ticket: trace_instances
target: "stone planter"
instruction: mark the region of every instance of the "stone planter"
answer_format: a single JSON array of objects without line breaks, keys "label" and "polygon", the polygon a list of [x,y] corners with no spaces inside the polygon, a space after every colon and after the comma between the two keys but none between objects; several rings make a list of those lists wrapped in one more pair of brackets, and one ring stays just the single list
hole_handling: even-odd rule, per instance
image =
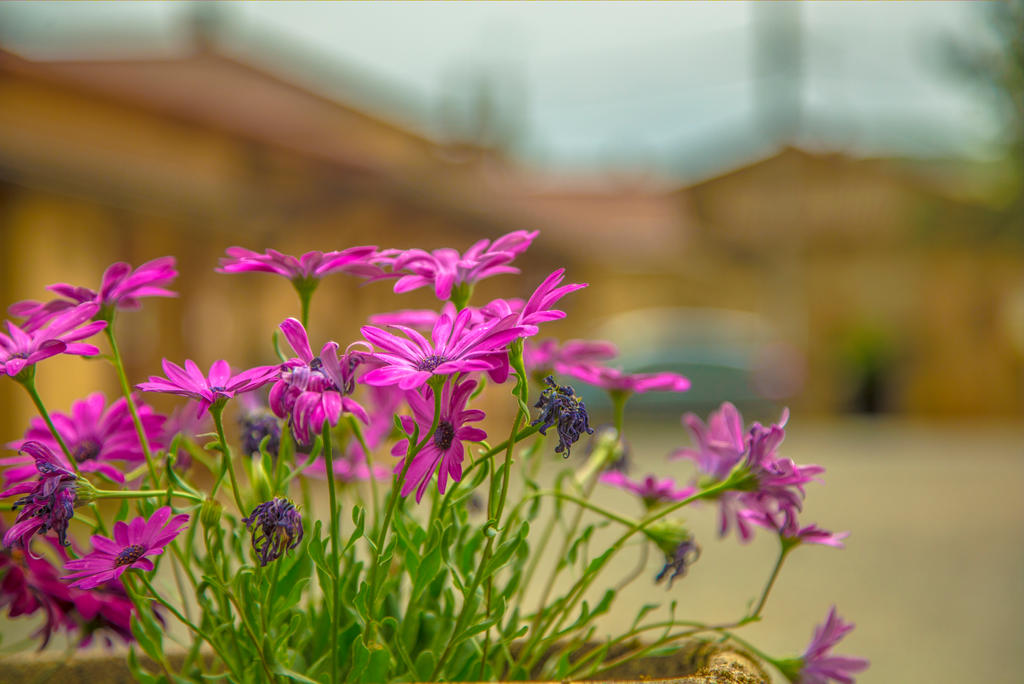
[{"label": "stone planter", "polygon": [[[641,659],[609,671],[598,679],[602,681],[631,682],[660,682],[664,684],[770,684],[771,679],[755,661],[741,652],[716,648],[702,644],[698,647],[687,648],[672,656]],[[51,682],[63,684],[130,684],[134,681],[127,666],[123,652],[117,654],[98,652],[79,654],[67,661],[61,653],[36,653],[32,652],[5,659],[3,682]]]}]

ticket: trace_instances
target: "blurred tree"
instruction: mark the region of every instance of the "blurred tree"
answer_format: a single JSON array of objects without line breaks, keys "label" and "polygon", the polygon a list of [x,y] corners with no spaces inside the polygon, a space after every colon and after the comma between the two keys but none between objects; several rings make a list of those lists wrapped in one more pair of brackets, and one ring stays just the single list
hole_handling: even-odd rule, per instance
[{"label": "blurred tree", "polygon": [[983,94],[991,103],[1003,129],[999,142],[1004,151],[1007,170],[1004,194],[1007,223],[1006,228],[1018,239],[1024,241],[1024,0],[1007,0],[986,4],[990,36],[988,40],[954,41],[948,54],[954,72]]}]

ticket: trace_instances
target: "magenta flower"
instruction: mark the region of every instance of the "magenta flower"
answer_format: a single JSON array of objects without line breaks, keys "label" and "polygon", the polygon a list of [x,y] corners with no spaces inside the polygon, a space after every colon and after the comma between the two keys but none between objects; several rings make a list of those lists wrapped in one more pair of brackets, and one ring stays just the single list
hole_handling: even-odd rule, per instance
[{"label": "magenta flower", "polygon": [[23,369],[51,356],[63,353],[75,355],[90,356],[98,354],[100,349],[92,345],[77,342],[93,335],[106,327],[107,323],[103,321],[86,322],[91,320],[99,310],[98,304],[87,303],[59,312],[33,331],[26,331],[9,321],[6,322],[8,334],[0,333],[0,372],[15,379]]},{"label": "magenta flower", "polygon": [[405,335],[407,340],[374,326],[365,326],[360,330],[365,338],[385,351],[373,353],[373,357],[384,363],[383,367],[372,370],[364,376],[363,381],[370,385],[396,385],[405,391],[420,387],[433,376],[487,370],[497,382],[503,381],[508,375],[508,355],[501,353],[509,342],[525,333],[525,328],[515,325],[516,315],[507,316],[491,325],[468,329],[473,315],[469,310],[463,310],[453,319],[447,314],[442,314],[434,325],[431,342],[413,329],[400,326],[393,326]]},{"label": "magenta flower", "polygon": [[[71,453],[81,472],[97,472],[118,483],[125,482],[124,473],[111,462],[120,461],[130,465],[144,462],[144,454],[125,399],[121,397],[108,407],[103,394],[98,392],[72,404],[70,414],[55,412],[49,415]],[[61,466],[68,470],[73,470],[43,419],[33,418],[23,440],[8,443],[8,447],[18,450],[29,441],[40,442],[54,452]],[[165,418],[143,404],[137,404],[138,412],[150,445],[157,449],[164,448],[162,434]],[[0,459],[0,465],[16,466],[3,471],[6,482],[17,482],[31,477],[35,472],[34,460],[26,455]]]},{"label": "magenta flower", "polygon": [[561,343],[552,337],[536,342],[528,339],[524,345],[524,364],[529,371],[541,378],[553,372],[569,374],[569,368],[580,365],[590,365],[613,359],[619,352],[612,343],[602,341],[572,340]]},{"label": "magenta flower", "polygon": [[742,458],[746,450],[746,437],[742,417],[732,403],[724,402],[719,409],[711,414],[706,425],[694,413],[687,413],[683,418],[684,423],[691,433],[696,448],[682,448],[672,454],[671,458],[689,458],[695,461],[700,470],[718,480],[724,479]]},{"label": "magenta flower", "polygon": [[154,570],[153,562],[147,557],[162,554],[165,548],[184,528],[189,519],[189,515],[181,514],[171,517],[171,508],[166,506],[156,510],[148,520],[138,517],[127,523],[119,520],[114,526],[114,538],[110,539],[99,535],[92,535],[93,552],[79,559],[68,561],[64,568],[73,572],[60,579],[73,580],[69,586],[90,589],[109,581],[117,579],[130,567],[148,571]]},{"label": "magenta flower", "polygon": [[587,283],[560,285],[564,278],[565,269],[558,269],[548,276],[525,302],[515,299],[510,300],[496,299],[481,307],[480,314],[487,320],[502,319],[514,313],[518,314],[517,325],[523,326],[528,331],[526,335],[535,335],[538,331],[537,326],[542,323],[563,318],[567,315],[563,311],[551,308],[559,300],[569,293],[587,287]]},{"label": "magenta flower", "polygon": [[689,389],[690,381],[683,376],[670,372],[629,374],[617,369],[603,366],[578,364],[565,369],[567,373],[589,384],[603,389],[611,393],[630,394],[638,394],[653,391],[667,391],[682,392]]},{"label": "magenta flower", "polygon": [[697,490],[693,487],[685,487],[679,488],[671,478],[665,478],[659,479],[652,475],[648,475],[642,480],[632,480],[619,470],[610,470],[601,474],[599,481],[633,493],[640,497],[648,508],[658,504],[683,500],[693,495]]},{"label": "magenta flower", "polygon": [[815,628],[810,644],[802,657],[774,663],[790,681],[799,684],[828,684],[831,680],[843,684],[851,684],[855,681],[852,675],[866,669],[870,665],[867,659],[844,656],[830,655],[830,650],[854,628],[854,624],[844,622],[837,614],[834,605],[830,610],[825,623]]},{"label": "magenta flower", "polygon": [[193,361],[186,360],[184,369],[165,359],[161,363],[167,377],[151,376],[148,381],[135,386],[141,391],[167,393],[198,400],[200,406],[198,417],[204,415],[211,405],[219,401],[225,401],[238,394],[254,390],[272,381],[278,373],[279,366],[258,366],[232,376],[230,366],[227,361],[219,360],[212,364],[208,376],[204,376]]},{"label": "magenta flower", "polygon": [[[42,638],[41,649],[47,645],[53,633],[62,629],[70,632],[77,627],[77,623],[70,614],[74,608],[72,597],[74,590],[59,580],[58,571],[48,559],[27,554],[22,549],[2,547],[0,551],[0,609],[7,607],[10,618],[42,612],[46,619],[35,635]],[[6,537],[6,527],[0,519],[0,529]],[[61,553],[63,548],[48,539]]]},{"label": "magenta flower", "polygon": [[352,413],[366,423],[368,418],[364,409],[354,400],[347,396],[355,390],[355,370],[362,362],[364,353],[354,348],[363,343],[354,343],[339,361],[337,342],[326,342],[317,358],[313,356],[306,331],[298,320],[289,317],[279,326],[289,344],[298,356],[282,364],[279,378],[271,390],[269,398],[271,409],[280,418],[291,416],[295,436],[304,445],[311,444],[315,433],[321,430],[325,421],[337,425],[343,410]]},{"label": "magenta flower", "polygon": [[[401,496],[406,496],[415,489],[417,503],[421,500],[436,470],[438,491],[444,494],[449,476],[457,483],[462,478],[462,463],[465,452],[464,441],[477,442],[486,439],[486,432],[479,428],[467,426],[467,423],[480,421],[486,416],[482,410],[466,409],[466,404],[477,383],[473,379],[459,383],[453,390],[451,383],[445,383],[442,391],[440,405],[441,415],[436,429],[430,441],[415,455],[402,484]],[[434,418],[434,397],[432,388],[427,388],[425,393],[408,392],[407,399],[414,416],[401,416],[402,427],[408,435],[412,435],[417,424],[421,436],[428,434]],[[394,470],[400,473],[405,466],[405,456],[408,452],[409,445],[407,440],[402,440],[393,447],[391,455],[403,457]]]},{"label": "magenta flower", "polygon": [[35,534],[43,534],[52,529],[57,535],[61,545],[68,545],[67,529],[75,508],[87,497],[80,494],[81,487],[88,485],[73,472],[63,467],[55,455],[45,445],[30,441],[23,444],[22,449],[34,458],[39,477],[38,481],[18,483],[0,494],[0,499],[21,494],[25,495],[13,503],[14,510],[20,508],[15,523],[4,535],[2,542],[4,546],[12,546],[18,541],[27,552],[30,539]]},{"label": "magenta flower", "polygon": [[240,247],[230,247],[226,250],[227,256],[220,258],[220,264],[215,270],[221,273],[264,272],[274,273],[285,277],[298,284],[314,281],[332,273],[344,272],[356,275],[372,276],[383,272],[372,267],[369,260],[377,251],[376,246],[358,246],[339,251],[323,252],[311,251],[298,258],[269,249],[263,254]]},{"label": "magenta flower", "polygon": [[93,303],[99,305],[98,314],[104,320],[110,320],[114,309],[131,310],[140,308],[139,298],[150,296],[174,297],[178,294],[163,288],[177,276],[174,257],[163,257],[144,263],[133,271],[131,265],[123,262],[117,262],[108,267],[103,275],[99,292],[87,288],[61,283],[51,285],[46,288],[62,297],[45,303],[28,300],[16,303],[9,308],[10,314],[26,318],[23,328],[27,331],[37,329],[47,321],[65,311],[85,303]]},{"label": "magenta flower", "polygon": [[[710,427],[705,427],[698,419],[688,420],[699,449],[677,450],[677,455],[694,459],[707,474],[720,481],[730,477],[736,486],[718,497],[720,520],[719,532],[723,537],[734,525],[744,543],[752,537],[751,523],[774,526],[774,521],[792,519],[785,531],[794,534],[799,532],[795,520],[805,495],[804,486],[825,470],[817,465],[798,466],[792,460],[778,457],[777,450],[784,438],[788,411],[784,411],[780,421],[767,427],[755,422],[747,431],[740,444],[735,443],[743,419],[732,404],[724,404],[721,409],[709,418]],[[815,535],[808,530],[808,539]]]},{"label": "magenta flower", "polygon": [[761,510],[743,510],[738,514],[745,519],[767,529],[773,530],[779,534],[785,544],[793,545],[806,543],[824,545],[839,548],[844,548],[843,540],[849,536],[849,532],[834,533],[823,529],[814,524],[802,527],[798,523],[796,513],[791,507],[774,513]]},{"label": "magenta flower", "polygon": [[437,249],[430,252],[420,249],[410,249],[386,258],[394,273],[406,272],[395,284],[393,292],[404,293],[426,286],[433,286],[436,296],[442,300],[450,299],[454,285],[471,285],[487,277],[508,273],[518,273],[519,269],[506,265],[518,255],[525,251],[539,233],[535,231],[514,231],[494,241],[484,240],[478,241],[463,254],[454,249],[446,248]]}]

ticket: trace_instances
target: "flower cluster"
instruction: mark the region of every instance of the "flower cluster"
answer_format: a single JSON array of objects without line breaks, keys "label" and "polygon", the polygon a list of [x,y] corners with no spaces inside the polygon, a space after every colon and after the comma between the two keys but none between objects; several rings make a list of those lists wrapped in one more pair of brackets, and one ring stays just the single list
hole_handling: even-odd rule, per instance
[{"label": "flower cluster", "polygon": [[[281,675],[306,681],[445,681],[536,672],[556,682],[602,674],[611,661],[600,651],[547,658],[555,639],[584,644],[590,633],[566,623],[584,598],[613,554],[642,545],[641,565],[622,585],[642,576],[652,547],[665,559],[653,582],[672,586],[696,564],[702,550],[679,511],[695,502],[717,502],[722,537],[735,528],[744,542],[756,527],[772,530],[781,542],[780,558],[755,609],[732,624],[670,619],[654,624],[734,638],[729,630],[757,620],[785,554],[804,543],[842,548],[845,536],[799,520],[807,485],[824,471],[780,456],[787,414],[776,424],[745,426],[738,410],[727,402],[705,422],[690,413],[683,417],[694,443],[672,455],[694,463],[700,475],[689,482],[658,471],[637,479],[625,473],[625,405],[635,393],[687,391],[691,381],[675,372],[631,373],[613,364],[618,350],[608,341],[541,339],[541,328],[563,317],[584,283],[567,282],[565,269],[552,270],[532,291],[471,303],[475,284],[488,277],[520,272],[513,264],[537,238],[537,231],[518,231],[459,250],[449,248],[396,250],[365,246],[295,256],[230,247],[216,269],[220,273],[268,272],[289,279],[299,297],[299,317],[282,320],[261,365],[241,366],[215,359],[205,374],[194,360],[162,360],[162,373],[132,386],[114,334],[117,311],[138,308],[144,298],[176,296],[167,287],[178,274],[172,257],[108,267],[97,290],[60,283],[49,287],[57,299],[15,303],[0,339],[0,370],[26,390],[39,414],[0,461],[3,481],[16,513],[12,525],[0,521],[0,604],[12,617],[43,612],[42,642],[64,630],[86,645],[94,636],[131,638],[168,679],[272,680]],[[337,273],[392,283],[395,294],[430,288],[437,306],[374,314],[348,346],[329,338],[315,355],[307,331],[312,297],[325,276]],[[37,363],[59,354],[97,356],[101,349],[85,340],[103,330],[123,396],[110,401],[98,391],[72,403],[68,412],[49,412],[35,385]],[[802,657],[767,661],[796,683],[850,682],[867,662],[829,653],[850,628],[832,610]],[[163,650],[164,619],[174,616],[211,650],[177,674]],[[600,482],[639,498],[644,516],[637,521],[606,508],[594,494]],[[614,425],[595,434],[580,383],[608,393]],[[552,452],[567,458],[582,439],[586,457],[573,459],[551,489],[533,481]],[[540,553],[556,558],[539,609],[523,601]],[[593,554],[600,527],[619,525],[621,536],[603,553]],[[176,411],[166,416],[140,400],[158,394],[177,396]],[[492,649],[497,629],[524,637],[513,663],[505,639]],[[496,415],[502,397],[515,414],[511,430],[496,429]],[[545,534],[526,538],[542,511],[554,516]],[[577,579],[561,597],[553,596],[561,573],[570,568]],[[170,564],[180,597],[163,593]],[[152,677],[133,652],[132,668],[141,681]],[[648,632],[645,606],[629,631]],[[607,611],[611,590],[592,614]],[[429,657],[410,651],[430,642]],[[600,516],[600,523],[583,524],[583,515]],[[509,484],[520,469],[524,488]]]}]

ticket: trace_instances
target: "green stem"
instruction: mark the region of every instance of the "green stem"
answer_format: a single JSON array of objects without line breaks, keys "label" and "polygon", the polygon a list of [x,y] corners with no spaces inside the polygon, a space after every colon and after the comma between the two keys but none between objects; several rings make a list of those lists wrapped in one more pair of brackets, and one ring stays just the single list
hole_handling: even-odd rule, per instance
[{"label": "green stem", "polygon": [[[560,600],[561,606],[558,611],[552,611],[550,617],[540,623],[538,628],[533,631],[527,644],[521,652],[519,664],[540,656],[531,653],[543,639],[545,631],[555,623],[555,632],[568,616],[589,587],[607,564],[603,563],[592,572],[584,574],[570,589],[564,599]],[[610,560],[634,534],[642,531],[655,522],[696,501],[704,499],[712,499],[736,487],[738,481],[731,476],[725,480],[683,500],[664,507],[650,514],[640,521],[634,524],[614,542],[604,557]],[[537,615],[544,616],[542,605]],[[555,622],[555,617],[561,617]]]},{"label": "green stem", "polygon": [[142,581],[150,592],[152,598],[169,610],[179,621],[190,629],[195,634],[207,642],[214,651],[229,668],[234,676],[238,677],[237,665],[233,662],[219,646],[210,635],[197,626],[176,608],[162,597],[153,586],[150,580],[144,575],[140,573],[139,576]]},{"label": "green stem", "polygon": [[25,388],[33,402],[39,414],[45,421],[51,433],[59,445],[66,458],[74,470],[77,475],[82,476],[76,461],[73,457],[63,438],[55,427],[35,387],[34,377],[31,376],[21,383]]},{"label": "green stem", "polygon": [[[224,408],[224,404],[217,402],[210,407],[210,413],[213,418],[219,441],[219,448],[222,452],[223,464],[222,468],[227,470],[229,475],[235,502],[239,513],[244,516],[246,512],[243,505],[238,484],[232,462],[232,454],[225,437],[222,421],[222,415]],[[213,498],[220,477],[209,497]]]},{"label": "green stem", "polygon": [[95,495],[95,499],[129,499],[163,497],[169,495],[201,503],[204,499],[200,496],[195,495],[185,491],[162,489],[164,490],[96,490]]},{"label": "green stem", "polygon": [[[482,572],[476,572],[463,604],[450,637],[441,655],[438,659],[430,679],[436,680],[450,654],[454,648],[456,639],[465,627],[465,622],[470,616],[470,609],[474,597],[482,582]],[[510,437],[504,443],[506,452],[502,478],[502,485],[498,506],[488,524],[493,522],[496,526],[500,525],[501,517],[505,503],[507,494],[512,453],[519,434],[519,428],[524,414],[521,409],[517,411]],[[493,551],[493,546],[496,535],[488,536],[480,564],[481,569],[486,567]],[[481,668],[481,677],[487,653],[484,649]],[[488,587],[487,609],[489,613],[489,603],[490,587]],[[485,643],[485,647],[489,646],[489,629],[488,637]],[[490,502],[488,502],[488,511],[490,516]]]},{"label": "green stem", "polygon": [[113,361],[123,393],[133,421],[139,441],[144,453],[150,476],[155,486],[159,481],[156,467],[147,437],[130,389],[119,348],[116,341],[113,328],[113,319],[105,329],[105,333],[111,347],[113,357]]},{"label": "green stem", "polygon": [[377,481],[374,472],[374,465],[371,455],[371,451],[368,447],[356,418],[349,414],[346,419],[358,442],[363,450],[369,475],[372,500],[373,505],[374,519],[379,516],[379,491]]},{"label": "green stem", "polygon": [[[400,492],[408,471],[415,457],[433,436],[440,421],[442,389],[446,376],[433,376],[430,383],[435,398],[434,414],[431,426],[426,436],[414,445],[411,445],[405,457],[404,466],[398,478],[393,481],[391,496],[385,513],[385,517],[378,531],[375,546],[373,562],[369,570],[368,587],[370,612],[373,613],[376,601],[378,569],[384,552],[385,544],[397,504],[401,497]],[[368,637],[372,622],[368,618],[364,631],[364,642]]]},{"label": "green stem", "polygon": [[331,441],[331,427],[329,421],[325,420],[322,427],[322,441],[327,471],[327,475],[330,511],[330,523],[332,566],[332,584],[331,605],[332,611],[331,680],[332,684],[338,684],[338,655],[335,640],[339,631],[340,617],[340,526],[337,502],[335,476],[333,465],[333,449]]},{"label": "green stem", "polygon": [[754,610],[742,621],[744,623],[753,621],[759,618],[768,596],[778,576],[784,561],[788,554],[795,546],[782,542],[779,555],[776,561],[771,574],[768,579]]}]

